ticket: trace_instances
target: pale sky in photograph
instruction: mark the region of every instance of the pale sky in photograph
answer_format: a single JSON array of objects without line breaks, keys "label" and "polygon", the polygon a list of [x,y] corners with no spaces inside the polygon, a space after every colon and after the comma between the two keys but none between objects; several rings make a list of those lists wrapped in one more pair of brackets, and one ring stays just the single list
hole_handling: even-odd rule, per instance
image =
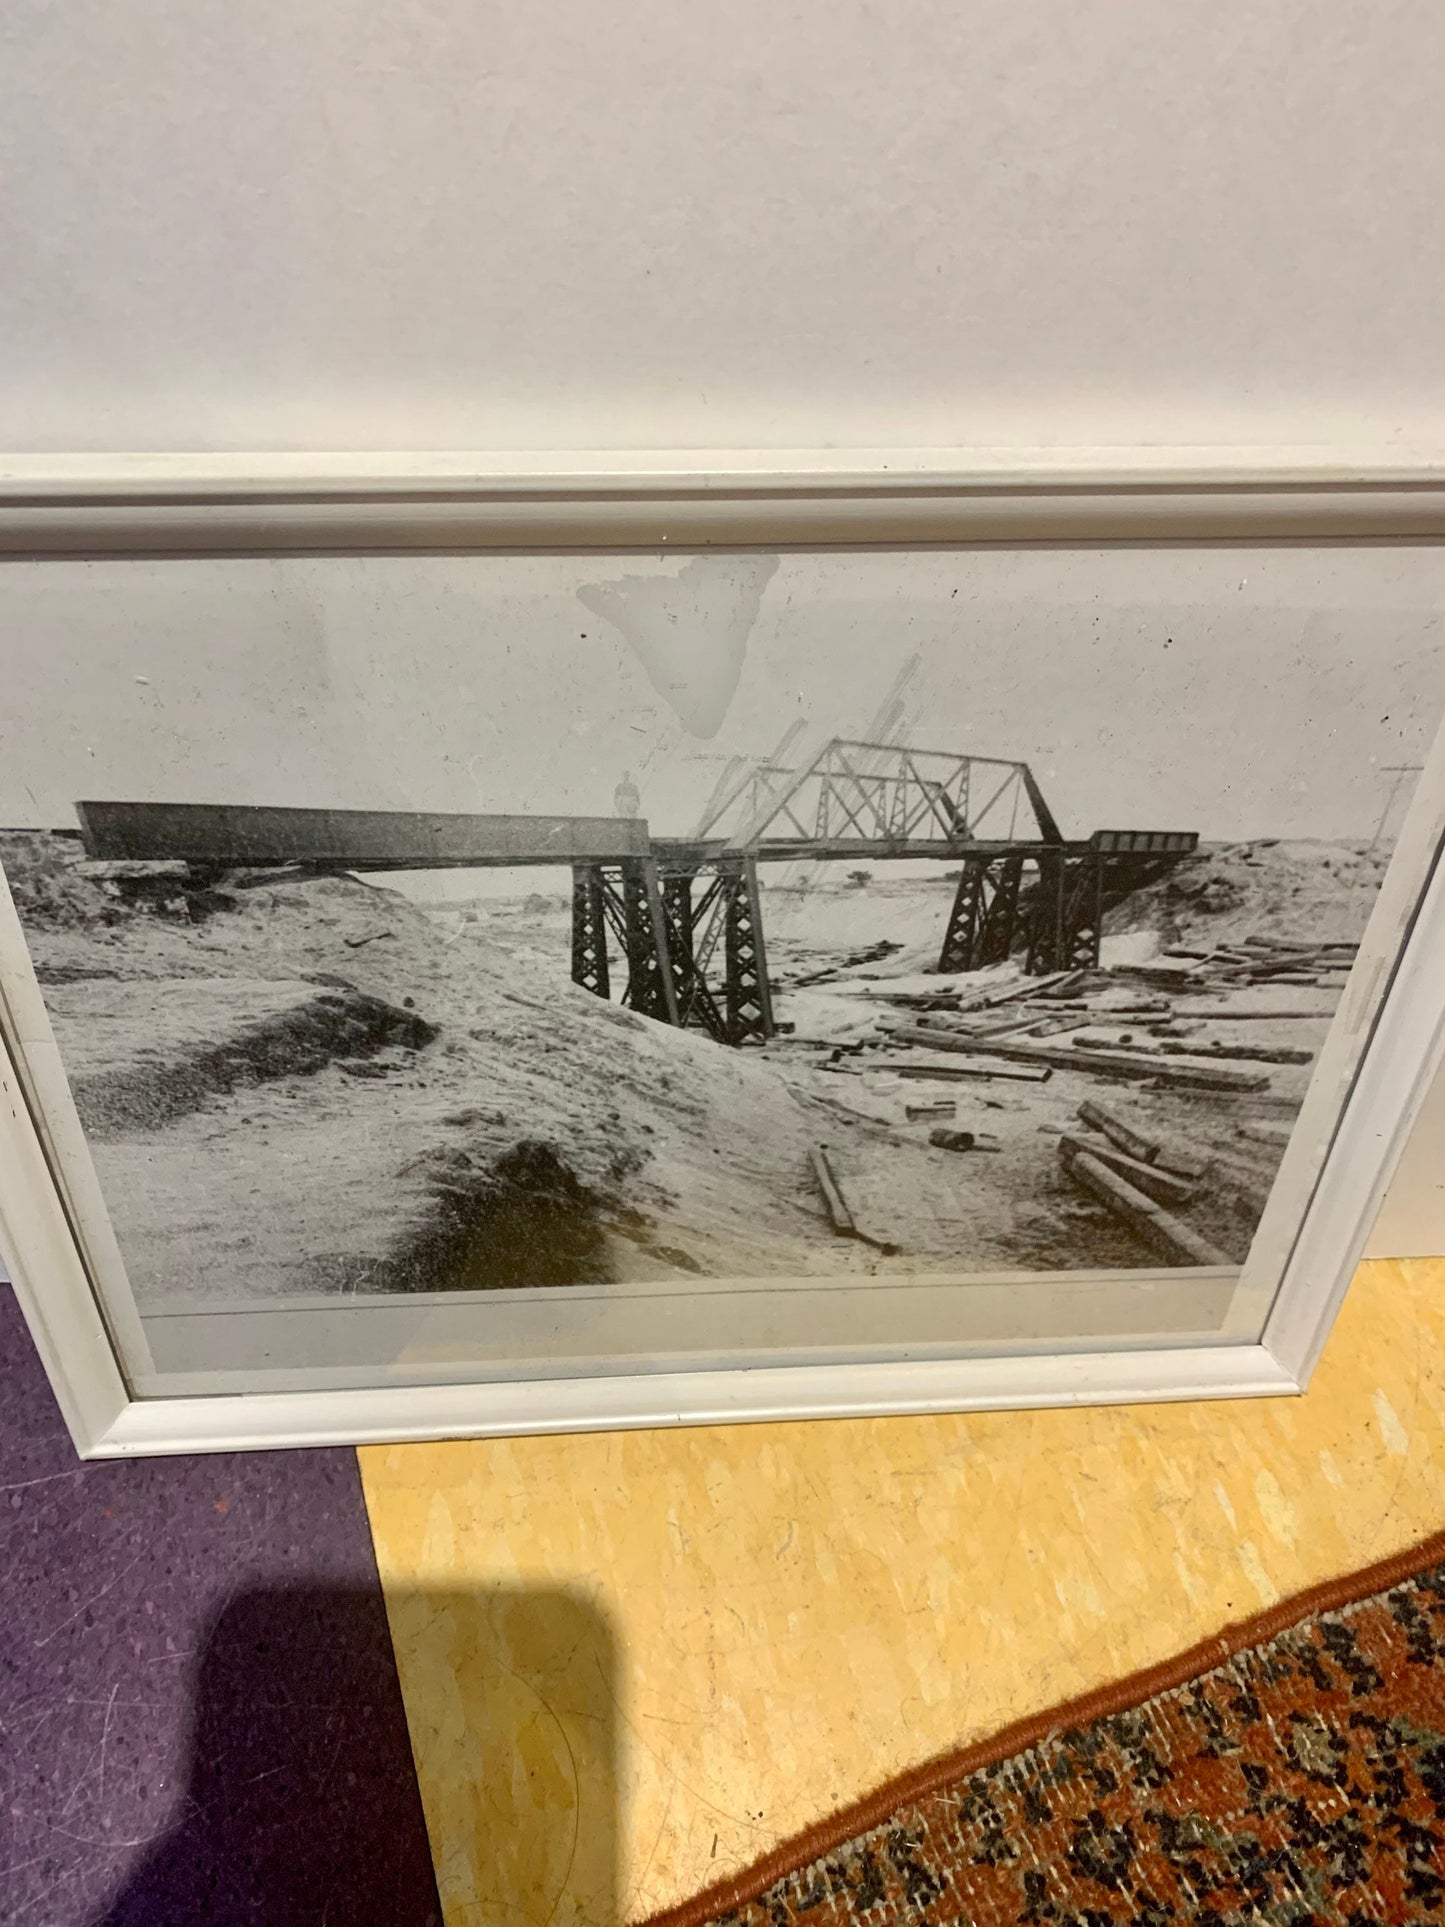
[{"label": "pale sky in photograph", "polygon": [[799,753],[863,731],[909,663],[907,738],[914,746],[1029,760],[1066,835],[1107,827],[1195,828],[1207,839],[1369,836],[1387,799],[1389,766],[1422,762],[1445,706],[1445,572],[1436,549],[820,552],[767,556],[489,556],[6,564],[0,568],[0,825],[72,826],[78,798],[606,815],[621,775],[631,772],[655,832],[688,833],[728,758],[765,755],[800,718]]}]

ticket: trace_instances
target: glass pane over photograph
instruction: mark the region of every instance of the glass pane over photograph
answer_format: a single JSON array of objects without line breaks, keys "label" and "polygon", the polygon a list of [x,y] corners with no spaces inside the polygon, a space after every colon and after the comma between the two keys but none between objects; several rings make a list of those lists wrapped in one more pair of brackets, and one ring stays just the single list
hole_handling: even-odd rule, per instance
[{"label": "glass pane over photograph", "polygon": [[1256,1338],[1269,1297],[1248,1261],[1445,700],[1439,561],[1429,548],[489,555],[14,565],[0,573],[7,701],[0,752],[0,858],[28,951],[4,967],[34,973],[80,1124],[62,1167],[100,1292],[137,1391],[521,1376],[734,1363]]}]

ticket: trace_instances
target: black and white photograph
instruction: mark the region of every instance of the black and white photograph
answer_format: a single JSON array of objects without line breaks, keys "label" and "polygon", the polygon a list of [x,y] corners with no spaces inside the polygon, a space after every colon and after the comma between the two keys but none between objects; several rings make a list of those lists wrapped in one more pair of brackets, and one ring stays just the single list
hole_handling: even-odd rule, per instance
[{"label": "black and white photograph", "polygon": [[168,560],[14,565],[0,581],[8,703],[0,731],[0,860],[139,1312],[322,1298],[766,1278],[968,1276],[1241,1266],[1342,995],[1445,700],[1441,594],[1429,551],[1144,548]]}]

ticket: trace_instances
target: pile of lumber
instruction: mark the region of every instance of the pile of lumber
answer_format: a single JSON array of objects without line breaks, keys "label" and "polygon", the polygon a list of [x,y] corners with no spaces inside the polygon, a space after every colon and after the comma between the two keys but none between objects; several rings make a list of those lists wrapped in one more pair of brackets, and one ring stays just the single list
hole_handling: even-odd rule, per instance
[{"label": "pile of lumber", "polygon": [[967,1031],[899,1022],[884,1025],[896,1042],[965,1055],[982,1054],[1018,1064],[1144,1078],[1162,1085],[1229,1093],[1249,1093],[1268,1089],[1268,1073],[1152,1055],[1142,1051],[1102,1046],[1081,1051],[1076,1045],[1025,1040],[1016,1036],[978,1035]]},{"label": "pile of lumber", "polygon": [[1174,945],[1163,950],[1159,960],[1142,964],[1117,966],[1121,973],[1158,987],[1184,991],[1261,984],[1300,985],[1338,984],[1354,963],[1359,943],[1345,940],[1309,942],[1254,935],[1235,943],[1213,945]]},{"label": "pile of lumber", "polygon": [[949,990],[929,993],[880,991],[870,993],[876,1000],[893,1006],[921,1012],[958,1012],[962,1006],[960,993]]},{"label": "pile of lumber", "polygon": [[1092,1100],[1080,1106],[1078,1115],[1085,1130],[1063,1134],[1059,1141],[1059,1158],[1072,1181],[1174,1263],[1213,1267],[1230,1267],[1230,1258],[1187,1225],[1169,1208],[1189,1205],[1207,1181],[1210,1165],[1209,1155],[1191,1146],[1167,1143]]},{"label": "pile of lumber", "polygon": [[848,970],[870,963],[882,961],[904,948],[899,941],[881,940],[874,944],[844,957],[812,973],[796,977],[779,976],[775,987],[781,989],[794,989],[835,980]]},{"label": "pile of lumber", "polygon": [[1308,1008],[1234,1009],[1230,1002],[1180,1003],[1160,994],[1162,989],[1223,997],[1253,985],[1317,985],[1337,992],[1358,948],[1345,940],[1304,944],[1277,938],[1254,938],[1206,949],[1176,946],[1151,963],[1075,970],[1008,982],[972,992],[878,993],[898,1014],[879,1020],[888,1042],[1048,1069],[1083,1069],[1113,1079],[1148,1079],[1162,1086],[1240,1095],[1268,1091],[1270,1078],[1253,1065],[1308,1066],[1317,1052],[1302,1045],[1200,1035],[1201,1027],[1215,1021],[1328,1020],[1335,1012],[1327,1000]]}]

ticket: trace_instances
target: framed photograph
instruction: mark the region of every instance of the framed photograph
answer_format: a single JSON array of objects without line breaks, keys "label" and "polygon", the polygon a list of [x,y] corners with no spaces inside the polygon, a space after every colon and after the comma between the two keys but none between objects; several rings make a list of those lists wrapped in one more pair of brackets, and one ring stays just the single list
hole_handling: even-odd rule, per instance
[{"label": "framed photograph", "polygon": [[1445,828],[1445,475],[1285,453],[1256,458],[597,458],[511,464],[149,460],[14,468],[0,486],[0,1080],[0,1245],[81,1453],[104,1454],[1297,1391],[1308,1379],[1445,1036],[1441,843]]}]

